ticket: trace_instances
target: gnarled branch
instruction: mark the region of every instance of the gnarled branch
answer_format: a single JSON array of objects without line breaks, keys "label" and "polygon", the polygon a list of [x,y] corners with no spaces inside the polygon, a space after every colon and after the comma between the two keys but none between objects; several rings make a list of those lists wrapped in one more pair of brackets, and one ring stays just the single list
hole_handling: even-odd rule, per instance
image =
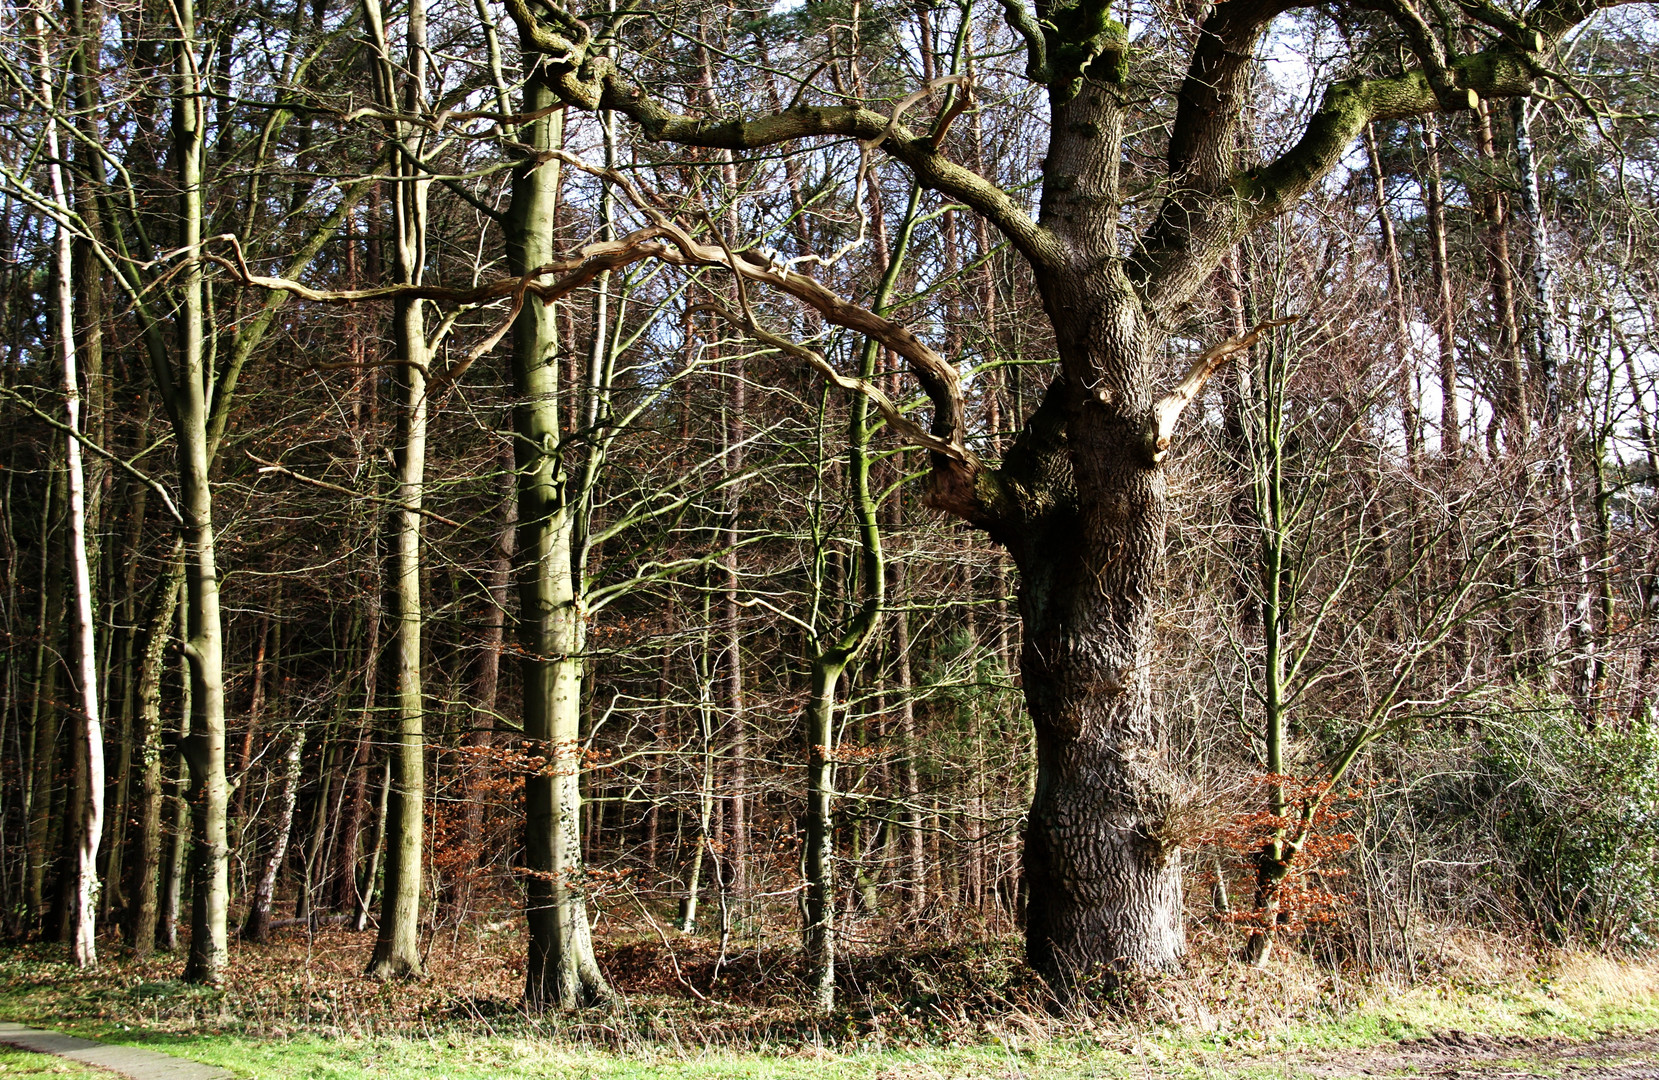
[{"label": "gnarled branch", "polygon": [[1264,331],[1296,322],[1301,315],[1262,321],[1246,334],[1229,338],[1204,350],[1195,357],[1183,378],[1176,388],[1159,400],[1155,408],[1155,430],[1153,462],[1161,462],[1166,455],[1179,417],[1212,377],[1226,361],[1255,344]]}]

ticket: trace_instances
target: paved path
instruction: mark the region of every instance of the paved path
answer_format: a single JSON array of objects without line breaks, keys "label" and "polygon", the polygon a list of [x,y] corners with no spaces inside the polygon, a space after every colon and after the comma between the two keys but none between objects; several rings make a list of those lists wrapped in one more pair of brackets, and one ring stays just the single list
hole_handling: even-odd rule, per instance
[{"label": "paved path", "polygon": [[9,1022],[0,1022],[0,1043],[39,1053],[49,1054],[108,1070],[134,1080],[231,1080],[232,1074],[220,1068],[175,1057],[149,1049],[108,1044]]}]

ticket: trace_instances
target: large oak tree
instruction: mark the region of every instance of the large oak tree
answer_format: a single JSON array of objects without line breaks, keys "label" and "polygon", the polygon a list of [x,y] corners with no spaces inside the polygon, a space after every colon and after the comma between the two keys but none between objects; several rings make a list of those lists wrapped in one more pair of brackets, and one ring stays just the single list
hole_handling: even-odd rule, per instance
[{"label": "large oak tree", "polygon": [[[902,328],[828,294],[810,278],[758,256],[698,242],[664,218],[635,244],[677,261],[719,266],[797,297],[830,321],[878,338],[908,361],[935,406],[931,433],[899,431],[932,453],[930,501],[1004,544],[1019,569],[1023,687],[1036,735],[1038,778],[1026,834],[1027,948],[1031,963],[1062,982],[1104,970],[1170,968],[1182,953],[1179,788],[1157,699],[1154,626],[1165,567],[1166,482],[1162,466],[1179,414],[1242,338],[1206,351],[1183,372],[1167,348],[1185,310],[1241,238],[1289,208],[1334,169],[1371,122],[1474,108],[1481,99],[1529,95],[1554,46],[1598,7],[1583,0],[1543,0],[1517,16],[1483,0],[1424,11],[1408,0],[1319,5],[1277,0],[1232,0],[1187,11],[1180,33],[1134,39],[1105,0],[1002,0],[1006,21],[1025,43],[1025,75],[1044,89],[1049,115],[1040,204],[1033,217],[1019,197],[947,155],[942,134],[954,117],[947,107],[930,128],[909,126],[903,114],[921,93],[894,107],[846,86],[815,94],[806,75],[795,104],[764,113],[680,110],[641,84],[626,53],[628,13],[578,14],[545,0],[506,0],[525,52],[529,113],[555,104],[624,114],[654,143],[750,152],[827,137],[857,138],[903,164],[921,184],[967,206],[1001,232],[1029,265],[1059,348],[1058,372],[1002,462],[993,466],[966,449],[959,377],[953,365]],[[1261,46],[1277,20],[1299,10],[1345,18],[1361,7],[1412,59],[1395,72],[1332,81],[1294,143],[1267,161],[1241,154],[1239,137]],[[1149,216],[1129,212],[1127,121],[1148,97],[1174,100],[1161,174],[1132,194],[1156,193]]]}]

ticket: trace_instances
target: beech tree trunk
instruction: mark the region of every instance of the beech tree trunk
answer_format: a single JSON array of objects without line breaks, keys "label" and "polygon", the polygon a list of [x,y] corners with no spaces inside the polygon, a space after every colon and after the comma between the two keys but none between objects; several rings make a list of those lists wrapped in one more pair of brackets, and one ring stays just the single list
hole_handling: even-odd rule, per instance
[{"label": "beech tree trunk", "polygon": [[[174,128],[180,154],[182,242],[190,253],[182,257],[179,376],[168,397],[176,436],[185,555],[186,633],[183,649],[191,680],[191,725],[182,747],[190,772],[189,799],[193,812],[191,940],[184,979],[216,986],[222,982],[228,935],[228,797],[222,628],[210,484],[209,391],[213,374],[207,363],[205,342],[208,311],[200,250],[204,218],[202,176],[205,141],[205,106],[193,54],[195,6],[188,0],[179,3],[182,34],[174,49],[176,89]],[[164,388],[172,381],[170,371],[161,381]]]},{"label": "beech tree trunk", "polygon": [[[593,952],[583,892],[580,828],[580,718],[585,622],[572,563],[576,511],[565,495],[573,483],[560,461],[558,338],[554,307],[533,300],[525,305],[511,328],[519,518],[515,572],[519,603],[524,738],[530,753],[545,757],[546,765],[526,778],[526,901],[530,935],[525,997],[530,1008],[572,1008],[612,997]],[[514,175],[511,207],[505,224],[510,273],[523,274],[550,262],[557,251],[555,213],[561,174],[556,161],[521,162]],[[562,140],[563,114],[555,111],[520,128],[520,141],[539,150],[554,150]],[[539,72],[526,86],[523,106],[526,114],[549,110],[556,100]]]},{"label": "beech tree trunk", "polygon": [[[367,973],[378,978],[417,976],[422,968],[418,939],[424,841],[425,785],[424,703],[422,676],[421,529],[429,403],[427,374],[434,352],[427,335],[424,301],[401,295],[394,303],[395,342],[400,400],[395,527],[396,533],[391,605],[395,628],[394,661],[397,722],[386,822],[387,836],[381,912],[376,945]],[[387,30],[379,0],[370,0],[363,8],[379,58],[379,91],[384,103],[418,119],[423,113],[427,64],[427,28],[425,0],[417,0],[407,8],[407,61],[401,72],[392,62]],[[423,281],[427,252],[427,201],[431,180],[420,163],[401,153],[396,160],[397,182],[393,188],[397,278],[401,283],[419,285]],[[416,124],[400,120],[389,123],[389,134],[408,145],[424,146]]]}]

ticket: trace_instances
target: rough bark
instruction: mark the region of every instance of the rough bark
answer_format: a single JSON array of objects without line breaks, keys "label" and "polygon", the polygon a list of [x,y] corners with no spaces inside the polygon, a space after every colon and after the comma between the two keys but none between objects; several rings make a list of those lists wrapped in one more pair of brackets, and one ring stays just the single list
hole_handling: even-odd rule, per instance
[{"label": "rough bark", "polygon": [[1086,81],[1077,96],[1055,105],[1054,137],[1045,167],[1043,218],[1068,239],[1069,258],[1036,278],[1060,348],[1061,371],[1008,457],[1021,508],[1015,528],[1001,530],[1021,571],[1019,598],[1025,632],[1021,660],[1023,687],[1036,735],[1037,788],[1027,827],[1024,862],[1031,898],[1027,913],[1027,953],[1032,964],[1062,984],[1124,969],[1171,969],[1184,949],[1179,850],[1170,825],[1179,781],[1170,765],[1165,729],[1153,701],[1153,619],[1162,585],[1167,497],[1153,396],[1160,342],[1143,302],[1115,254],[1116,153],[1103,158],[1101,142],[1115,148],[1124,118],[1110,87]]},{"label": "rough bark", "polygon": [[139,837],[134,875],[135,905],[128,938],[136,956],[148,956],[155,947],[159,910],[159,891],[162,848],[162,815],[165,791],[162,773],[161,680],[169,632],[174,620],[183,580],[182,548],[176,546],[167,574],[159,581],[144,626],[136,694],[139,753],[142,766],[138,817]]}]

